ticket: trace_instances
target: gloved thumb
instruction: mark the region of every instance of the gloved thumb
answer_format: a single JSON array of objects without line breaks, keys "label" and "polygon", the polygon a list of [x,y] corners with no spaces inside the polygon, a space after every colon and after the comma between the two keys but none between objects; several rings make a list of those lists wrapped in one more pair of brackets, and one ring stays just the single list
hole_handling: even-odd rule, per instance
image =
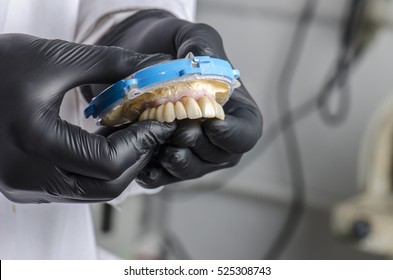
[{"label": "gloved thumb", "polygon": [[167,60],[171,58],[164,54],[144,54],[138,53],[118,47],[79,45],[67,42],[62,47],[67,56],[62,63],[62,72],[72,74],[73,78],[69,79],[68,89],[85,84],[110,84],[128,76],[142,68],[154,64]]},{"label": "gloved thumb", "polygon": [[207,56],[220,58],[227,59],[224,49],[222,39],[219,33],[215,29],[208,25],[199,23],[195,24],[191,23],[183,26],[180,32],[178,32],[175,39],[177,50],[177,58],[183,58],[190,52],[198,56]]},{"label": "gloved thumb", "polygon": [[[143,67],[171,59],[168,55],[162,54],[144,54],[138,53],[118,47],[111,47],[79,44],[60,40],[48,40],[29,36],[31,49],[35,49],[37,53],[35,57],[36,63],[32,63],[38,71],[36,77],[41,77],[43,80],[43,84],[50,85],[51,91],[64,92],[75,87],[86,84],[108,84],[113,83],[129,75]],[[51,78],[49,84],[48,79],[49,73]]]}]

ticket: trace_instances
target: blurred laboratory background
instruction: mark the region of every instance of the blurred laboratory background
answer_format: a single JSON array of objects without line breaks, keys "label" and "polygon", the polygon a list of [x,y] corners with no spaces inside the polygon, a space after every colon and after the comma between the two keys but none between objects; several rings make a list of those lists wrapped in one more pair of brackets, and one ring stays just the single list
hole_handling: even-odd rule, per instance
[{"label": "blurred laboratory background", "polygon": [[393,106],[388,108],[393,95],[393,0],[241,0],[198,0],[197,22],[204,22],[216,28],[222,36],[227,54],[234,66],[241,71],[241,79],[260,107],[264,116],[264,134],[253,150],[245,155],[237,167],[210,174],[202,178],[168,186],[158,194],[130,197],[116,209],[106,204],[92,205],[98,244],[108,253],[126,259],[390,259],[393,253],[393,199],[390,181],[392,170],[389,158],[393,156],[390,146],[393,123]]}]

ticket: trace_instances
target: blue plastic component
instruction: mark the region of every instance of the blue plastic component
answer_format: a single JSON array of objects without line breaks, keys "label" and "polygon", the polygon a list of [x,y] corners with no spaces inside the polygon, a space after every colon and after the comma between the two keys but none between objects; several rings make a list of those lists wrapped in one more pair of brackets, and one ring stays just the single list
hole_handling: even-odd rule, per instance
[{"label": "blue plastic component", "polygon": [[84,110],[84,114],[86,118],[93,116],[95,119],[102,112],[106,110],[106,109],[125,97],[126,93],[130,90],[133,80],[121,80],[106,89],[91,101],[88,107]]},{"label": "blue plastic component", "polygon": [[117,102],[123,99],[133,86],[142,90],[145,88],[159,83],[177,79],[184,76],[197,74],[202,75],[211,75],[224,77],[232,81],[238,78],[240,74],[238,70],[233,69],[227,61],[207,56],[194,56],[196,57],[175,60],[148,67],[133,74],[130,79],[125,80],[121,80],[106,89],[91,101],[88,107],[83,111],[86,118],[92,116],[95,118],[105,111]]}]

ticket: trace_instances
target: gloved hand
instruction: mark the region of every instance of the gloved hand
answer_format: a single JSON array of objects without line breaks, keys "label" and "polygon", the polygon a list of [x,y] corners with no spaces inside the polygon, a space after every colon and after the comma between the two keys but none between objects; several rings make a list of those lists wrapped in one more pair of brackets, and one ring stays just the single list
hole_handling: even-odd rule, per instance
[{"label": "gloved hand", "polygon": [[[212,171],[233,166],[238,163],[243,153],[247,152],[256,144],[262,133],[262,116],[256,104],[243,85],[235,90],[231,98],[224,106],[226,116],[225,120],[209,119],[202,122],[195,120],[184,120],[179,122],[177,130],[166,145],[161,146],[160,151],[139,175],[137,180],[141,185],[151,188],[182,180],[196,178]],[[190,51],[195,55],[206,55],[228,60],[224,50],[221,38],[217,31],[205,24],[196,24],[181,20],[166,11],[158,10],[146,10],[135,14],[116,26],[101,39],[98,44],[119,46],[145,53],[166,53],[178,58],[184,58]]]},{"label": "gloved hand", "polygon": [[153,154],[156,146],[163,143],[175,131],[175,124],[164,124],[154,121],[133,124],[106,137],[96,134],[92,134],[59,118],[59,109],[65,93],[72,88],[89,83],[112,83],[147,65],[157,63],[163,59],[168,59],[166,55],[144,55],[114,47],[104,47],[81,45],[58,40],[47,40],[25,35],[7,34],[0,36],[0,96],[1,100],[0,105],[0,190],[8,199],[17,202],[90,202],[111,200],[122,192],[148,162]]}]

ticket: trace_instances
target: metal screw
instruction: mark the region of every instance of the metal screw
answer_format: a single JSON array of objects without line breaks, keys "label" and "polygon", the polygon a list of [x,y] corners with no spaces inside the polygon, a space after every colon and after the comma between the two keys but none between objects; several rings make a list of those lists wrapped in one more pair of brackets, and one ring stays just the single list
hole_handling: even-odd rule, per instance
[{"label": "metal screw", "polygon": [[371,230],[371,226],[368,221],[362,220],[357,220],[352,224],[351,235],[354,238],[360,240],[358,239],[362,239],[366,237],[370,234]]}]

